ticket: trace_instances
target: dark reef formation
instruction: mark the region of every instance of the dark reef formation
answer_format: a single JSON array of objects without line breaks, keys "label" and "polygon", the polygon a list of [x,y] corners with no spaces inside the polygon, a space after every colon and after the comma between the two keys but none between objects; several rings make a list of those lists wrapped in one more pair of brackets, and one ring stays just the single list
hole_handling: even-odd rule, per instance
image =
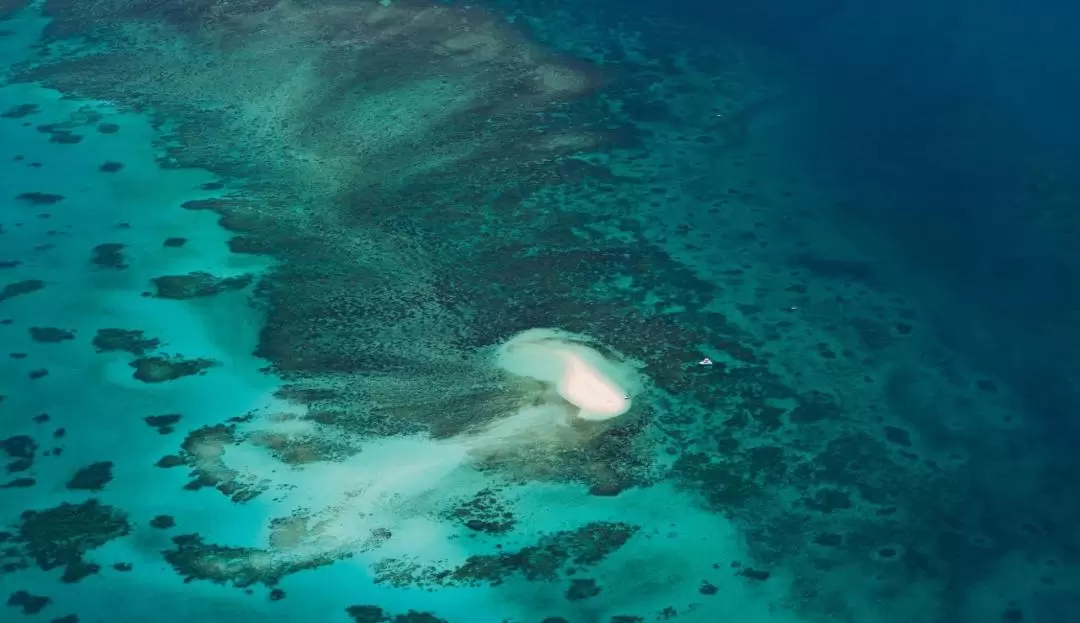
[{"label": "dark reef formation", "polygon": [[47,205],[52,205],[64,200],[64,196],[54,193],[32,192],[20,193],[14,198],[18,201],[23,202],[38,206]]},{"label": "dark reef formation", "polygon": [[289,574],[330,564],[344,557],[342,554],[330,554],[299,560],[285,558],[275,559],[272,553],[249,548],[220,546],[204,543],[199,535],[187,534],[172,538],[175,547],[163,552],[166,561],[182,576],[189,579],[198,579],[245,588],[260,583],[271,587]]},{"label": "dark reef formation", "polygon": [[18,590],[10,594],[7,600],[6,605],[10,607],[20,608],[24,615],[33,615],[38,613],[52,602],[51,598],[44,596],[39,596],[33,595],[24,590]]},{"label": "dark reef formation", "polygon": [[106,328],[97,331],[92,343],[98,352],[124,351],[136,356],[141,356],[146,352],[155,349],[161,345],[160,340],[153,338],[146,338],[141,330]]},{"label": "dark reef formation", "polygon": [[0,440],[0,447],[10,460],[5,470],[9,473],[26,471],[32,466],[39,446],[32,437],[25,435],[16,435]]},{"label": "dark reef formation", "polygon": [[0,533],[0,541],[3,545],[2,572],[8,572],[34,565],[44,571],[63,567],[61,581],[67,583],[76,582],[99,571],[99,566],[84,559],[84,554],[114,539],[128,534],[129,526],[126,516],[119,510],[92,499],[80,504],[64,503],[50,509],[24,511],[15,533]]},{"label": "dark reef formation", "polygon": [[101,491],[113,478],[112,469],[114,465],[112,461],[100,461],[79,469],[66,484],[67,489],[78,490]]},{"label": "dark reef formation", "polygon": [[128,267],[127,261],[123,251],[126,245],[119,243],[104,243],[94,247],[91,252],[91,263],[96,266],[101,268],[116,269],[124,269]]},{"label": "dark reef formation", "polygon": [[222,292],[243,289],[252,283],[253,276],[247,275],[225,278],[219,278],[204,272],[195,272],[185,275],[174,275],[158,277],[152,280],[156,290],[155,295],[160,298],[184,300],[188,299],[212,296]]},{"label": "dark reef formation", "polygon": [[462,503],[452,511],[451,516],[462,523],[471,530],[489,534],[503,534],[511,531],[517,523],[515,515],[505,502],[500,499],[497,491],[490,488],[486,488]]},{"label": "dark reef formation", "polygon": [[28,280],[24,280],[7,284],[2,288],[0,288],[0,302],[16,297],[25,295],[42,290],[46,285],[44,281],[33,279]]},{"label": "dark reef formation", "polygon": [[519,575],[530,581],[553,581],[573,573],[575,569],[584,569],[595,565],[620,548],[637,532],[639,527],[621,523],[594,522],[577,529],[542,536],[535,545],[525,547],[513,552],[471,556],[460,566],[450,569],[417,566],[407,561],[385,559],[376,564],[376,581],[397,586],[454,586],[499,585],[511,577]]},{"label": "dark reef formation", "polygon": [[75,338],[75,334],[73,331],[51,327],[30,327],[28,330],[31,337],[35,342],[44,343],[56,343],[71,340]]},{"label": "dark reef formation", "polygon": [[354,623],[450,623],[429,613],[411,610],[403,614],[391,615],[378,606],[361,605],[347,607],[346,613]]},{"label": "dark reef formation", "polygon": [[174,426],[179,422],[182,417],[180,414],[165,414],[161,415],[148,416],[143,418],[147,425],[155,429],[162,435],[169,434],[174,431]]},{"label": "dark reef formation", "polygon": [[189,359],[179,356],[143,356],[132,361],[129,365],[134,369],[133,378],[146,383],[158,383],[171,381],[185,377],[203,374],[217,363],[208,359]]},{"label": "dark reef formation", "polygon": [[[201,427],[188,434],[182,443],[180,453],[163,457],[156,463],[157,467],[167,469],[184,466],[190,468],[189,475],[193,478],[183,488],[194,491],[207,487],[212,487],[235,502],[242,503],[252,499],[263,491],[257,483],[245,478],[243,474],[228,467],[224,459],[228,447],[237,443],[239,439],[235,429],[239,418],[233,418],[229,423]],[[171,431],[171,425],[165,424],[158,431],[164,434]],[[153,420],[160,423],[170,420],[172,416],[157,416],[165,419]]]}]

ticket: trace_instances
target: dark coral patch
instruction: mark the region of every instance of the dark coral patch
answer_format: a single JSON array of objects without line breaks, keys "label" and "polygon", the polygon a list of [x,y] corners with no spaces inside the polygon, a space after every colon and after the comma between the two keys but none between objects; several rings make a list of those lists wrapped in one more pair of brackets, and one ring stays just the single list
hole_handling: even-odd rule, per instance
[{"label": "dark coral patch", "polygon": [[789,419],[792,423],[805,424],[821,421],[835,420],[840,415],[841,411],[834,398],[826,393],[815,391],[799,398],[799,404],[789,415]]},{"label": "dark coral patch", "polygon": [[905,447],[910,447],[912,444],[909,432],[903,429],[891,425],[884,427],[885,438],[890,442]]},{"label": "dark coral patch", "polygon": [[129,532],[129,526],[125,514],[115,508],[102,504],[96,500],[89,500],[78,505],[67,503],[41,511],[26,511],[22,514],[17,536],[27,557],[41,569],[46,571],[60,567],[65,567],[64,581],[74,581],[97,571],[97,566],[86,562],[82,557],[85,553]]},{"label": "dark coral patch", "polygon": [[49,143],[66,144],[76,144],[81,142],[84,137],[67,130],[55,130],[50,133]]},{"label": "dark coral patch", "polygon": [[231,253],[240,254],[249,254],[260,255],[273,254],[274,250],[273,246],[253,236],[238,235],[231,238],[227,241],[227,245]]},{"label": "dark coral patch", "polygon": [[683,483],[692,485],[702,491],[707,505],[718,510],[729,510],[734,507],[744,504],[760,495],[762,488],[750,473],[735,461],[731,460],[713,458],[704,453],[685,453],[677,459],[673,467],[673,473]]},{"label": "dark coral patch", "polygon": [[267,563],[262,560],[266,552],[254,548],[222,546],[204,543],[200,536],[192,534],[173,537],[174,548],[163,552],[166,561],[182,576],[189,580],[200,579],[222,584],[230,584],[243,588],[260,583],[269,586],[277,584],[281,579],[290,574],[331,564],[341,557],[328,554],[300,560],[281,560]]},{"label": "dark coral patch", "polygon": [[44,281],[35,279],[30,279],[7,284],[0,291],[0,302],[16,297],[32,293],[43,289],[46,285]]},{"label": "dark coral patch", "polygon": [[768,571],[760,570],[748,567],[740,570],[735,574],[756,581],[763,581],[768,579],[772,574]]},{"label": "dark coral patch", "polygon": [[452,512],[452,516],[462,522],[471,530],[492,534],[502,534],[512,530],[516,522],[514,515],[505,503],[498,496],[495,490],[489,488],[480,491],[472,498],[460,505]]},{"label": "dark coral patch", "polygon": [[90,576],[98,573],[101,569],[100,565],[82,560],[70,563],[65,567],[60,579],[62,583],[76,583]]},{"label": "dark coral patch", "polygon": [[0,440],[0,447],[9,457],[16,458],[33,458],[35,452],[38,447],[31,436],[23,435],[17,435]]},{"label": "dark coral patch", "polygon": [[51,327],[30,327],[28,331],[32,340],[39,343],[55,343],[72,340],[76,337],[74,331]]},{"label": "dark coral patch", "polygon": [[107,161],[99,166],[99,171],[106,173],[114,173],[119,171],[124,168],[124,164],[119,162],[113,161]]},{"label": "dark coral patch", "polygon": [[25,615],[31,615],[36,614],[52,603],[52,599],[44,596],[35,596],[24,590],[17,590],[11,594],[7,600],[6,605],[10,607],[20,608]]},{"label": "dark coral patch", "polygon": [[517,574],[530,581],[551,581],[565,575],[572,569],[583,569],[597,564],[624,545],[638,530],[637,526],[615,522],[593,522],[575,530],[559,532],[541,537],[536,545],[528,546],[514,552],[470,556],[463,564],[453,569],[419,568],[407,562],[391,559],[380,561],[376,566],[376,582],[398,586],[459,586],[498,585]]},{"label": "dark coral patch", "polygon": [[97,352],[123,351],[138,356],[142,355],[147,351],[156,349],[161,345],[160,340],[153,338],[146,338],[143,331],[111,328],[98,330],[92,342]]},{"label": "dark coral patch", "polygon": [[173,433],[175,424],[179,422],[182,417],[180,414],[165,414],[161,415],[149,416],[143,418],[147,425],[156,429],[161,435]]},{"label": "dark coral patch", "polygon": [[38,105],[29,103],[13,106],[3,113],[0,113],[0,118],[9,118],[13,119],[22,118],[39,112],[40,110]]},{"label": "dark coral patch", "polygon": [[16,200],[29,203],[33,205],[52,205],[64,200],[66,198],[62,195],[53,193],[33,192],[20,193],[15,198]]},{"label": "dark coral patch", "polygon": [[346,614],[352,619],[354,623],[385,623],[390,621],[389,616],[385,614],[384,610],[378,606],[368,605],[358,605],[346,608]]},{"label": "dark coral patch", "polygon": [[123,251],[127,246],[121,243],[104,243],[94,247],[91,252],[91,263],[101,268],[118,269],[124,269],[128,267]]},{"label": "dark coral patch", "polygon": [[228,278],[218,278],[211,274],[203,272],[195,272],[185,275],[181,275],[157,277],[152,280],[156,290],[155,297],[180,300],[212,296],[222,292],[241,289],[246,287],[252,283],[253,275],[244,275]]},{"label": "dark coral patch", "polygon": [[8,473],[12,473],[25,471],[32,466],[38,446],[31,436],[24,435],[17,435],[0,440],[0,449],[12,460],[8,463],[6,468]]},{"label": "dark coral patch", "polygon": [[212,211],[222,211],[223,208],[227,208],[237,204],[237,200],[227,199],[211,199],[189,200],[182,203],[181,208],[186,210],[199,211],[205,210]]},{"label": "dark coral patch", "polygon": [[139,358],[133,361],[129,365],[134,368],[133,378],[146,383],[155,383],[166,382],[189,376],[199,375],[218,364],[212,360],[206,359],[186,359],[179,357],[149,356]]},{"label": "dark coral patch", "polygon": [[579,578],[571,580],[570,586],[564,596],[571,601],[578,601],[588,599],[596,596],[601,593],[601,589],[595,579],[587,578]]},{"label": "dark coral patch", "polygon": [[176,523],[174,517],[167,515],[156,515],[150,522],[151,526],[157,529],[166,530],[175,527]]},{"label": "dark coral patch", "polygon": [[378,606],[368,605],[352,606],[346,608],[346,614],[352,619],[353,623],[449,623],[445,620],[437,617],[430,613],[410,610],[404,614],[391,615]]},{"label": "dark coral patch", "polygon": [[66,487],[73,490],[101,491],[113,478],[112,470],[114,466],[113,462],[109,461],[99,461],[79,469],[71,479],[67,482]]},{"label": "dark coral patch", "polygon": [[156,467],[165,468],[179,467],[187,464],[184,458],[177,455],[167,455],[159,459],[155,464]]}]

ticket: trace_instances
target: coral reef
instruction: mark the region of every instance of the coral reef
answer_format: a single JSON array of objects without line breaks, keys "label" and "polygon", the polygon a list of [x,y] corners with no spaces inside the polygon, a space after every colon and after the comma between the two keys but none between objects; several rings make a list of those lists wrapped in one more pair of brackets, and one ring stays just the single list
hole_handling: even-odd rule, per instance
[{"label": "coral reef", "polygon": [[382,609],[376,606],[359,605],[347,607],[346,614],[356,623],[448,623],[448,622],[429,613],[410,610],[406,614],[390,615]]},{"label": "coral reef", "polygon": [[170,529],[176,525],[175,519],[171,516],[167,515],[157,515],[150,521],[150,525],[155,528],[163,530]]},{"label": "coral reef", "polygon": [[8,457],[13,460],[7,464],[6,469],[8,473],[27,471],[32,465],[38,448],[39,447],[32,437],[25,435],[16,435],[0,440],[0,447]]},{"label": "coral reef", "polygon": [[285,557],[275,558],[272,553],[249,548],[229,547],[206,544],[199,535],[187,534],[172,538],[175,547],[163,552],[166,561],[182,576],[189,579],[201,579],[223,584],[227,583],[243,588],[259,583],[272,586],[289,574],[330,564],[349,555],[343,552],[332,555],[317,556],[302,560],[291,560]]},{"label": "coral reef", "polygon": [[198,490],[204,487],[213,487],[233,501],[239,503],[245,502],[259,495],[263,489],[239,472],[228,467],[223,459],[227,447],[237,442],[235,422],[231,423],[200,427],[188,434],[182,444],[182,452],[178,455],[169,455],[159,460],[156,465],[163,468],[186,466],[191,468],[190,476],[194,478],[185,485],[185,489]]},{"label": "coral reef", "polygon": [[66,199],[63,195],[53,193],[33,192],[20,193],[14,198],[18,201],[23,202],[38,206],[55,204]]},{"label": "coral reef", "polygon": [[156,383],[167,382],[189,376],[204,374],[207,370],[218,364],[212,360],[206,359],[188,359],[177,356],[143,356],[132,361],[129,365],[134,369],[133,378],[146,383]]},{"label": "coral reef", "polygon": [[91,464],[78,470],[66,484],[66,488],[75,490],[101,491],[113,478],[112,470],[114,463],[110,461],[99,461]]},{"label": "coral reef", "polygon": [[16,533],[7,541],[18,549],[9,548],[5,554],[9,557],[15,557],[14,561],[5,563],[5,568],[17,569],[33,563],[45,572],[62,566],[64,570],[61,580],[65,582],[76,582],[87,576],[98,572],[98,565],[86,561],[82,555],[112,540],[129,533],[129,525],[123,512],[92,499],[80,504],[64,503],[52,508],[38,511],[31,510],[23,512]]},{"label": "coral reef", "polygon": [[33,279],[28,280],[24,280],[7,284],[2,288],[0,288],[0,302],[19,296],[25,295],[42,290],[46,285],[44,281]]},{"label": "coral reef", "polygon": [[446,586],[497,585],[518,574],[530,581],[552,581],[579,569],[586,569],[597,564],[622,547],[639,529],[627,524],[608,522],[593,522],[575,530],[546,535],[540,538],[535,545],[522,548],[514,552],[472,556],[461,565],[452,569],[424,568],[403,560],[385,559],[376,564],[377,581],[396,586]]},{"label": "coral reef", "polygon": [[128,267],[127,261],[123,253],[123,251],[126,245],[119,243],[104,243],[94,247],[91,252],[91,263],[96,266],[101,268],[116,269],[124,269]]},{"label": "coral reef", "polygon": [[143,331],[127,329],[107,328],[98,329],[92,342],[93,345],[98,352],[123,351],[139,357],[148,351],[154,350],[161,345],[160,340],[153,338],[146,338]]},{"label": "coral reef", "polygon": [[6,604],[7,606],[21,609],[24,615],[33,615],[38,613],[52,603],[52,599],[45,596],[39,596],[33,595],[24,590],[17,590],[8,597]]},{"label": "coral reef", "polygon": [[169,434],[174,431],[174,427],[183,416],[179,414],[163,414],[161,415],[148,416],[143,418],[147,425],[155,429],[161,434]]},{"label": "coral reef", "polygon": [[212,296],[222,292],[242,289],[251,284],[253,279],[253,275],[244,275],[226,278],[220,278],[205,272],[194,272],[189,274],[157,277],[152,280],[155,288],[155,297],[181,300]]},{"label": "coral reef", "polygon": [[509,506],[499,498],[498,492],[488,487],[480,491],[474,496],[461,504],[450,513],[452,517],[461,521],[468,529],[489,534],[502,534],[511,531],[518,522]]},{"label": "coral reef", "polygon": [[75,333],[69,330],[52,327],[29,327],[28,331],[32,340],[39,343],[56,343],[71,340],[75,338]]}]

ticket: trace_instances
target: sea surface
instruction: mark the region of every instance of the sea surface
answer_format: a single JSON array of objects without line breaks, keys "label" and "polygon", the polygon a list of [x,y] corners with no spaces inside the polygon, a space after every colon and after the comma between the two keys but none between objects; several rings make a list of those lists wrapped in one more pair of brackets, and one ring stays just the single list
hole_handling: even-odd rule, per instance
[{"label": "sea surface", "polygon": [[[1080,131],[1080,11],[1073,4],[950,1],[570,2],[551,0],[0,0],[0,621],[61,623],[1074,623],[1080,620]],[[583,416],[554,377],[505,360],[521,344],[581,354],[623,392],[630,410],[609,419]]]}]

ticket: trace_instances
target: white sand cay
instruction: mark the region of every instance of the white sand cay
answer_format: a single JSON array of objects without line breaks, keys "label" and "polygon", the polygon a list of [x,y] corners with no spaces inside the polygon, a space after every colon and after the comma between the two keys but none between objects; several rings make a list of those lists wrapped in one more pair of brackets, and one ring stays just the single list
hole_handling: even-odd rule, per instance
[{"label": "white sand cay", "polygon": [[629,410],[631,403],[628,393],[573,352],[558,351],[565,364],[564,373],[556,384],[557,392],[581,410],[578,415],[584,419],[593,420],[603,420],[619,416]]},{"label": "white sand cay", "polygon": [[497,357],[497,365],[510,373],[553,384],[557,393],[578,409],[576,417],[591,421],[604,421],[624,414],[632,407],[632,395],[639,391],[641,383],[634,368],[628,365],[609,361],[599,352],[587,345],[588,338],[556,329],[532,329],[516,335],[500,347]]}]

